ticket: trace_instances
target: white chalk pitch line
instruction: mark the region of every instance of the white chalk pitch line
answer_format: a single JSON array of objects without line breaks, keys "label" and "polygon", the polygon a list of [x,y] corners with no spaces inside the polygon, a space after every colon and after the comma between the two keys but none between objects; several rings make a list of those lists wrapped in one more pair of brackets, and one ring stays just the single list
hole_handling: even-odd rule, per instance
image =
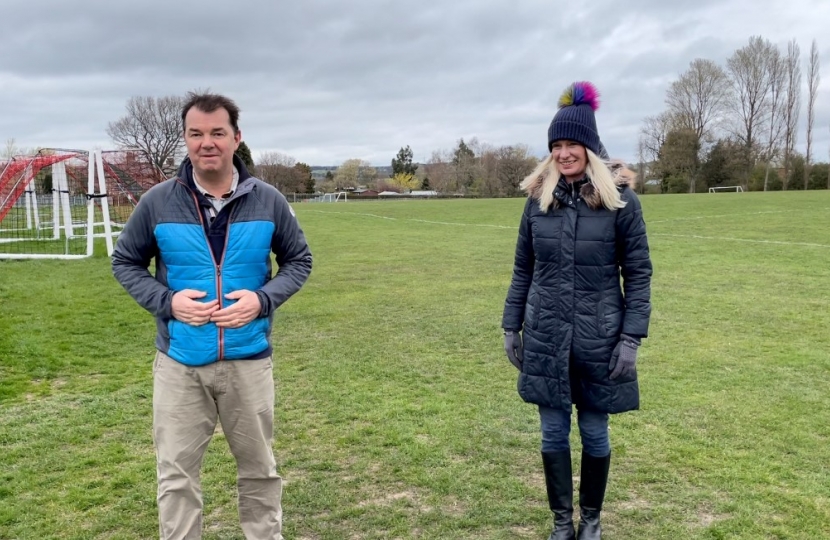
[{"label": "white chalk pitch line", "polygon": [[830,245],[804,242],[793,242],[769,240],[746,239],[742,238],[695,235],[670,234],[664,233],[648,233],[649,237],[657,236],[662,237],[687,238],[705,240],[728,241],[762,244],[811,247],[826,248],[830,248]]}]

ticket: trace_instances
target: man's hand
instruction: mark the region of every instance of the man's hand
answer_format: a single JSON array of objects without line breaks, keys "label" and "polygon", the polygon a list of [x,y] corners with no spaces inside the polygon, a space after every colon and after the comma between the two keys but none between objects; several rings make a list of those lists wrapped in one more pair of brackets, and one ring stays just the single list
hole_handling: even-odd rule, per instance
[{"label": "man's hand", "polygon": [[255,292],[247,290],[238,290],[225,295],[225,298],[231,300],[238,300],[236,303],[229,307],[215,311],[209,319],[213,322],[220,328],[239,328],[249,323],[258,317],[261,310],[259,298]]},{"label": "man's hand", "polygon": [[622,375],[627,378],[635,373],[636,367],[637,352],[641,340],[622,334],[613,352],[609,365],[610,374],[609,378],[613,380]]},{"label": "man's hand", "polygon": [[205,324],[210,321],[212,314],[218,309],[219,305],[217,300],[206,302],[198,302],[197,299],[205,297],[207,293],[203,291],[199,291],[190,289],[185,289],[174,294],[172,298],[172,304],[171,308],[173,317],[177,320],[193,326],[200,326]]},{"label": "man's hand", "polygon": [[506,330],[504,334],[504,348],[510,362],[520,371],[522,370],[523,356],[523,345],[521,335],[517,332]]}]

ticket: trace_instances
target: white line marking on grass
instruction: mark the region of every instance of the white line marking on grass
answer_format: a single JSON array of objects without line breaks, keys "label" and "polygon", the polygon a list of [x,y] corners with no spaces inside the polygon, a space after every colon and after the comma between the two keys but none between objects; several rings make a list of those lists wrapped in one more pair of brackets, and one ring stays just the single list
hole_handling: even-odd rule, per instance
[{"label": "white line marking on grass", "polygon": [[476,224],[466,223],[448,222],[434,221],[411,218],[398,218],[367,213],[351,212],[326,211],[314,210],[310,210],[310,212],[329,214],[351,215],[371,217],[389,220],[417,222],[431,224],[454,226],[460,226],[481,227],[517,230],[517,227],[488,224]]},{"label": "white line marking on grass", "polygon": [[715,215],[707,215],[688,217],[683,217],[658,220],[647,220],[645,224],[664,223],[678,221],[700,220],[705,219],[712,218],[735,217],[753,215],[783,213],[787,211],[782,210],[778,211],[765,211],[745,213],[739,213]]},{"label": "white line marking on grass", "polygon": [[423,223],[444,225],[459,226],[466,226],[483,227],[503,229],[509,229],[516,230],[517,227],[506,226],[490,224],[473,224],[467,223],[447,222],[433,221],[417,219],[411,218],[413,219],[406,219],[406,221],[420,222]]},{"label": "white line marking on grass", "polygon": [[328,214],[356,215],[372,217],[389,220],[398,220],[398,218],[390,217],[367,213],[349,212],[329,211],[309,210],[309,212]]},{"label": "white line marking on grass", "polygon": [[765,244],[812,247],[830,248],[830,245],[804,242],[792,242],[768,240],[747,239],[730,237],[720,237],[696,235],[668,234],[661,233],[648,233],[649,237],[654,236],[697,239],[740,242],[751,243]]}]

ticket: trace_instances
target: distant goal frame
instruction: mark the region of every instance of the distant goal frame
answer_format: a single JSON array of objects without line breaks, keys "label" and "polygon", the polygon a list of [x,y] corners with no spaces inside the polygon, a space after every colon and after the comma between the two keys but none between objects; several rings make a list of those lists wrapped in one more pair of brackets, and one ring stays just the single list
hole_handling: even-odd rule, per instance
[{"label": "distant goal frame", "polygon": [[739,193],[743,193],[744,191],[743,187],[739,185],[735,186],[723,186],[709,187],[708,190],[709,193],[716,193],[720,191],[727,191],[731,190],[733,192]]}]

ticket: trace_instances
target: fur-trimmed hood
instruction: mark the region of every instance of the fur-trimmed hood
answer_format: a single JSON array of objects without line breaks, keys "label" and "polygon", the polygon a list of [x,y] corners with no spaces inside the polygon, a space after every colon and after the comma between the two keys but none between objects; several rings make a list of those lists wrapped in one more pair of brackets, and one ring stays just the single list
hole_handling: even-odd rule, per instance
[{"label": "fur-trimmed hood", "polygon": [[[524,182],[522,186],[527,195],[537,201],[541,201],[543,192],[553,192],[553,207],[558,209],[570,190],[566,180],[559,175],[551,174],[553,167],[549,167],[528,182]],[[607,163],[615,184],[621,187],[627,186],[633,189],[636,183],[636,174],[632,171],[621,161],[613,161]],[[602,208],[603,204],[599,193],[588,176],[574,184],[580,188],[580,198],[584,200],[589,207],[595,210]]]}]

